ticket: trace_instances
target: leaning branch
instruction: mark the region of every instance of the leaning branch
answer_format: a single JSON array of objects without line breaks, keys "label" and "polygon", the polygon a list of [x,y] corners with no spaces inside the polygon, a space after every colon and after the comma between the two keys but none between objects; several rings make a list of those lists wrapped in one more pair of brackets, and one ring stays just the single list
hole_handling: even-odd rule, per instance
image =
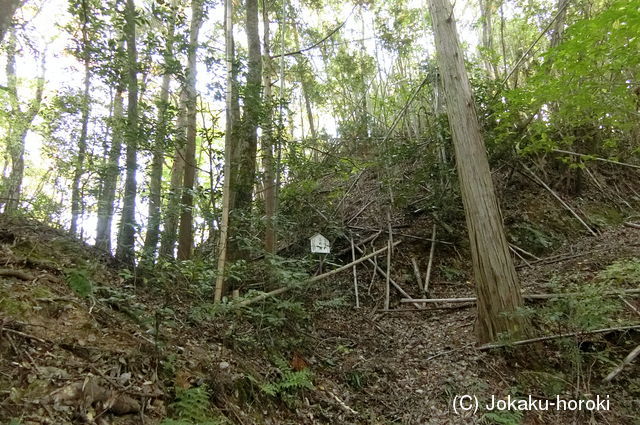
[{"label": "leaning branch", "polygon": [[[422,299],[418,298],[405,298],[401,299],[401,303],[438,303],[442,302],[455,303],[477,302],[477,297],[465,297],[463,298],[426,298]],[[546,294],[527,294],[523,295],[523,299],[528,300],[544,300],[558,298],[578,296],[583,294],[579,292],[566,292],[568,293]],[[629,290],[614,291],[610,291],[602,293],[603,296],[615,296],[623,294],[627,295],[640,293],[640,289],[627,289]]]},{"label": "leaning branch", "polygon": [[[307,284],[318,281],[349,269],[354,266],[380,254],[386,251],[389,247],[384,247],[341,267],[320,275],[315,276],[305,281],[304,284]],[[250,299],[247,299],[233,305],[236,307],[243,307],[286,292],[294,288],[294,286],[288,286],[286,287],[282,287],[272,291],[262,294]],[[394,242],[392,246],[394,247],[400,244],[403,241],[399,240]]]},{"label": "leaning branch", "polygon": [[517,341],[511,342],[487,344],[479,346],[477,349],[482,351],[491,349],[524,345],[539,342],[570,337],[588,335],[618,331],[637,329],[640,329],[640,324],[634,325],[619,327],[613,327],[600,329],[589,331],[576,332],[540,337]]}]

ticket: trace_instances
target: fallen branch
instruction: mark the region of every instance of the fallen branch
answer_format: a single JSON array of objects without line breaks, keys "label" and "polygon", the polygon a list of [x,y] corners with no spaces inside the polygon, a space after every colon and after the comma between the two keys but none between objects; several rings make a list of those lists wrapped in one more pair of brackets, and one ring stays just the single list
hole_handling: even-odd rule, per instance
[{"label": "fallen branch", "polygon": [[624,222],[623,225],[627,227],[638,229],[640,229],[640,224],[638,224],[630,222]]},{"label": "fallen branch", "polygon": [[[402,298],[400,303],[431,303],[446,302],[453,303],[474,302],[478,301],[476,297],[465,297],[461,298],[440,298],[436,299],[432,298],[426,299]],[[579,292],[566,292],[568,293],[546,294],[527,294],[523,295],[523,299],[528,300],[542,300],[565,297],[578,296],[583,294]],[[617,296],[621,294],[627,295],[640,293],[640,289],[627,289],[629,290],[614,291],[610,291],[602,293],[603,296]]]},{"label": "fallen branch", "polygon": [[634,325],[619,327],[613,327],[600,329],[589,331],[576,332],[540,337],[517,341],[501,343],[494,343],[486,344],[476,348],[481,351],[497,348],[525,345],[533,343],[570,337],[590,335],[615,331],[620,331],[636,329],[640,329],[640,324]]},{"label": "fallen branch", "polygon": [[579,153],[564,150],[556,149],[551,150],[557,153],[561,153],[580,157],[598,161],[610,163],[622,166],[633,168],[640,169],[640,165],[636,165],[607,159]]},{"label": "fallen branch", "polygon": [[536,175],[525,165],[521,163],[521,165],[530,175],[536,182],[544,188],[566,208],[593,236],[598,236],[596,232],[575,212],[572,208],[541,179]]},{"label": "fallen branch", "polygon": [[607,383],[614,379],[617,375],[639,355],[640,355],[640,344],[634,350],[629,353],[620,365],[615,368],[615,369],[604,378],[603,382]]},{"label": "fallen branch", "polygon": [[[384,247],[380,249],[360,258],[357,260],[343,266],[320,275],[315,276],[305,281],[304,284],[307,284],[318,281],[348,269],[355,265],[365,261],[386,251],[389,247]],[[288,286],[286,287],[282,287],[277,289],[237,303],[232,306],[236,307],[243,307],[254,303],[286,292],[294,288],[293,286]],[[403,241],[399,240],[394,242],[393,246],[399,245]]]},{"label": "fallen branch", "polygon": [[30,281],[35,280],[33,276],[27,273],[23,272],[19,270],[11,269],[0,269],[0,276],[9,277],[13,277],[26,281]]}]

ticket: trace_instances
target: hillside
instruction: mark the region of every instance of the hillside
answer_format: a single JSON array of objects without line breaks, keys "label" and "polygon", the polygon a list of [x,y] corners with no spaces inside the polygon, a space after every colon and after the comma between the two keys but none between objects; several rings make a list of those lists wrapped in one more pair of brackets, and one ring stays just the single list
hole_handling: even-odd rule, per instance
[{"label": "hillside", "polygon": [[[539,423],[599,423],[638,424],[638,366],[628,366],[610,385],[600,382],[640,341],[637,329],[569,337],[517,348],[477,350],[473,331],[475,316],[473,303],[431,303],[422,309],[399,303],[394,293],[391,311],[382,311],[384,280],[371,280],[372,267],[359,267],[361,309],[354,309],[353,283],[350,271],[297,290],[281,299],[272,298],[243,309],[218,307],[207,301],[211,287],[201,269],[189,275],[175,269],[142,276],[132,275],[107,256],[62,232],[33,221],[6,217],[0,222],[2,242],[0,305],[2,332],[0,378],[0,415],[5,423],[36,424],[96,423],[109,424],[233,423],[238,424],[344,424]],[[633,294],[619,299],[602,293],[638,288],[640,277],[638,229],[621,226],[603,230],[597,238],[582,236],[537,260],[521,260],[519,267],[524,293],[572,292],[579,285],[581,296],[538,302],[532,319],[543,335],[637,324],[640,305]],[[472,393],[483,397],[532,394],[539,399],[588,397],[592,394],[609,394],[615,407],[608,412],[554,412],[485,414],[464,419],[453,414],[451,402],[456,395]],[[429,298],[453,298],[474,296],[463,257],[450,257],[439,252]],[[394,272],[403,288],[417,296],[409,257],[425,259],[424,241],[410,237],[397,248]],[[427,228],[404,226],[401,233],[426,236]]]}]

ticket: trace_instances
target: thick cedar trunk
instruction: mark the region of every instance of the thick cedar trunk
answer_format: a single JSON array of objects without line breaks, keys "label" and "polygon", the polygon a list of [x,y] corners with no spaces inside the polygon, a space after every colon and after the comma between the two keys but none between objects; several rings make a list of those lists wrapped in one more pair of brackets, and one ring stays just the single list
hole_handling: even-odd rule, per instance
[{"label": "thick cedar trunk", "polygon": [[227,259],[229,220],[229,213],[231,200],[232,160],[234,119],[235,119],[233,100],[234,96],[235,77],[234,70],[234,59],[233,20],[232,22],[233,11],[232,0],[225,0],[225,38],[226,86],[226,118],[225,141],[224,170],[223,199],[222,214],[220,222],[220,231],[216,279],[214,293],[214,302],[219,303],[222,299],[223,294],[225,290],[225,271]]},{"label": "thick cedar trunk", "polygon": [[135,212],[135,206],[137,185],[136,181],[137,159],[138,115],[137,49],[136,44],[135,9],[134,0],[127,0],[125,8],[125,34],[127,45],[128,82],[128,95],[126,141],[126,173],[123,202],[123,206],[119,230],[116,257],[124,263],[130,266],[135,266],[135,235],[136,231]]},{"label": "thick cedar trunk", "polygon": [[523,305],[519,282],[508,248],[499,207],[494,189],[483,139],[477,117],[468,76],[464,67],[463,53],[460,49],[450,0],[428,0],[432,17],[440,71],[443,76],[449,121],[453,137],[459,180],[469,235],[478,302],[478,313],[476,327],[479,343],[493,342],[503,333],[518,334],[524,332],[522,319],[516,315],[516,310]]},{"label": "thick cedar trunk", "polygon": [[270,56],[270,37],[268,8],[265,1],[263,1],[263,96],[264,117],[262,128],[261,146],[262,154],[264,200],[265,206],[265,228],[264,247],[266,252],[272,254],[276,252],[277,238],[277,233],[275,223],[276,196],[275,185],[275,165],[273,153],[273,107],[272,84],[271,76],[273,71],[273,65]]},{"label": "thick cedar trunk", "polygon": [[2,42],[9,29],[11,26],[12,20],[15,13],[22,3],[22,0],[0,0],[0,11],[2,11],[0,14],[0,43]]},{"label": "thick cedar trunk", "polygon": [[103,177],[103,182],[98,203],[98,212],[95,247],[107,251],[111,251],[111,234],[118,177],[120,173],[119,165],[122,147],[123,135],[124,102],[123,98],[124,88],[119,84],[115,92],[114,101],[113,114],[111,126],[112,141],[109,150],[105,171]]},{"label": "thick cedar trunk", "polygon": [[82,213],[82,197],[80,191],[80,184],[82,176],[84,172],[84,165],[87,147],[88,127],[90,111],[90,87],[91,75],[89,49],[88,31],[87,27],[88,19],[87,1],[82,1],[82,43],[83,53],[82,51],[85,72],[84,79],[84,86],[81,123],[81,130],[78,142],[78,155],[76,161],[72,189],[71,208],[72,216],[70,228],[70,233],[75,235],[78,230],[78,220]]},{"label": "thick cedar trunk", "polygon": [[7,88],[9,99],[11,123],[6,139],[7,147],[11,162],[11,170],[8,177],[4,178],[4,192],[0,201],[4,203],[4,213],[16,212],[20,204],[25,165],[24,160],[26,137],[31,125],[41,106],[44,87],[45,57],[43,53],[41,63],[41,72],[36,85],[36,92],[27,109],[22,111],[18,97],[17,86],[17,78],[15,64],[16,42],[15,33],[11,32],[9,41],[6,64]]},{"label": "thick cedar trunk", "polygon": [[194,206],[193,193],[196,174],[196,139],[197,127],[196,116],[197,112],[196,71],[196,65],[199,31],[202,24],[203,13],[201,0],[192,0],[192,17],[190,29],[190,38],[188,50],[188,65],[186,73],[187,113],[187,128],[185,152],[185,165],[182,196],[182,205],[179,229],[177,258],[181,260],[190,259],[193,245],[193,210]]}]

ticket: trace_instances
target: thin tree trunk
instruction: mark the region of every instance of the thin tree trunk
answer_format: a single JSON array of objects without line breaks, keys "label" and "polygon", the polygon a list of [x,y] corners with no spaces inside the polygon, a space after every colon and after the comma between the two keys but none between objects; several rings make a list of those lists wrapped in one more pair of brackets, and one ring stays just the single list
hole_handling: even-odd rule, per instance
[{"label": "thin tree trunk", "polygon": [[[237,172],[231,187],[233,194],[232,198],[230,228],[236,236],[236,231],[248,225],[248,217],[251,212],[256,170],[257,138],[257,128],[260,122],[261,102],[262,65],[258,20],[258,0],[246,0],[246,28],[248,48],[248,62],[246,84],[244,100],[244,111],[242,131],[242,136],[236,153],[233,167]],[[231,261],[249,258],[249,252],[241,242],[241,238],[235,237],[229,240],[228,256]]]},{"label": "thin tree trunk", "polygon": [[42,52],[41,63],[41,71],[36,84],[36,92],[27,109],[22,111],[18,97],[17,85],[16,62],[15,58],[16,50],[16,41],[15,32],[11,30],[7,52],[6,68],[7,84],[7,90],[9,98],[11,122],[6,141],[11,163],[11,170],[8,177],[4,178],[4,192],[0,202],[4,202],[4,213],[14,213],[20,205],[24,172],[24,158],[26,137],[33,121],[40,109],[44,90],[45,54]]},{"label": "thin tree trunk", "polygon": [[136,182],[137,160],[138,114],[137,50],[136,45],[135,5],[133,0],[127,0],[125,7],[125,36],[127,44],[128,87],[127,123],[126,140],[127,144],[126,153],[126,175],[124,191],[123,206],[119,230],[116,257],[124,263],[130,266],[135,266],[135,244],[136,224],[135,220],[136,194],[137,186]]},{"label": "thin tree trunk", "polygon": [[501,333],[520,334],[525,332],[523,319],[517,316],[516,312],[523,304],[519,282],[506,240],[500,211],[492,180],[483,139],[478,121],[470,84],[464,65],[463,55],[459,43],[450,0],[429,0],[429,8],[432,16],[439,67],[443,76],[448,113],[454,144],[459,180],[469,235],[478,302],[476,329],[480,344],[496,340]]},{"label": "thin tree trunk", "polygon": [[72,185],[71,210],[72,216],[70,228],[70,233],[76,235],[78,231],[78,220],[83,209],[81,205],[82,201],[80,193],[80,183],[84,170],[84,165],[87,146],[88,128],[90,112],[90,98],[91,76],[89,47],[88,30],[87,26],[88,22],[88,17],[87,2],[82,0],[82,43],[84,68],[85,72],[84,79],[84,86],[81,123],[81,130],[78,142],[78,152]]},{"label": "thin tree trunk", "polygon": [[106,167],[103,178],[103,182],[98,203],[98,212],[95,247],[105,251],[111,251],[111,236],[117,185],[118,178],[120,173],[119,165],[122,147],[123,135],[124,103],[123,95],[124,91],[123,85],[119,84],[115,92],[112,122],[111,127],[112,140],[108,155]]},{"label": "thin tree trunk", "polygon": [[225,284],[225,272],[227,257],[227,244],[229,224],[229,216],[231,192],[231,173],[232,148],[234,121],[233,102],[235,81],[234,80],[234,62],[233,19],[232,21],[233,11],[232,0],[225,0],[225,41],[226,49],[225,53],[226,65],[226,119],[225,142],[224,169],[223,197],[222,216],[221,216],[217,271],[214,293],[214,302],[218,303],[221,302]]},{"label": "thin tree trunk", "polygon": [[165,211],[164,223],[164,227],[161,238],[160,255],[165,258],[173,258],[177,240],[182,194],[182,187],[184,178],[185,164],[185,154],[187,109],[187,94],[185,90],[181,91],[179,103],[179,112],[177,120],[176,130],[178,135],[175,146],[168,199]]},{"label": "thin tree trunk", "polygon": [[265,233],[264,244],[266,252],[272,254],[276,252],[277,238],[277,233],[275,219],[275,206],[276,202],[275,195],[275,166],[273,154],[273,106],[272,83],[271,77],[273,70],[273,66],[270,55],[270,34],[268,8],[264,0],[262,4],[263,20],[263,85],[264,89],[263,96],[264,117],[263,121],[261,142],[263,174],[263,184],[265,208]]},{"label": "thin tree trunk", "polygon": [[185,152],[185,167],[183,184],[181,213],[178,240],[178,259],[185,260],[190,258],[193,245],[193,210],[194,206],[193,193],[196,174],[196,141],[197,125],[196,121],[197,107],[197,98],[196,85],[197,71],[196,66],[199,30],[202,24],[203,12],[202,0],[192,0],[192,18],[190,28],[190,38],[188,50],[188,64],[186,74],[187,112],[187,128]]},{"label": "thin tree trunk", "polygon": [[557,0],[557,11],[558,15],[555,20],[553,26],[553,30],[550,43],[551,47],[555,47],[561,43],[562,39],[565,25],[566,15],[566,11],[568,4],[569,0]]},{"label": "thin tree trunk", "polygon": [[[171,15],[166,36],[166,45],[164,51],[164,60],[165,72],[162,79],[160,95],[157,104],[158,111],[157,130],[153,151],[151,166],[149,189],[149,197],[148,220],[143,250],[143,258],[147,266],[153,264],[160,239],[160,232],[162,197],[162,177],[166,145],[169,98],[169,93],[172,74],[169,70],[173,55],[173,40],[175,32],[175,15]],[[172,7],[177,6],[177,0],[172,0]]]}]

